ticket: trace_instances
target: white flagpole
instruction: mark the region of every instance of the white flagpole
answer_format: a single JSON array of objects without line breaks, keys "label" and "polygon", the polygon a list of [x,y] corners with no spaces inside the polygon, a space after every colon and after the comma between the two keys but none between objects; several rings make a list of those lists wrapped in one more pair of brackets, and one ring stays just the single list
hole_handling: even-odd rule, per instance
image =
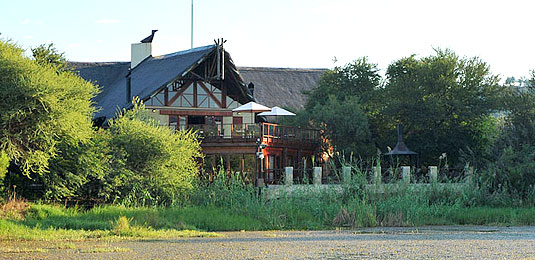
[{"label": "white flagpole", "polygon": [[193,48],[193,0],[191,2],[191,48]]}]

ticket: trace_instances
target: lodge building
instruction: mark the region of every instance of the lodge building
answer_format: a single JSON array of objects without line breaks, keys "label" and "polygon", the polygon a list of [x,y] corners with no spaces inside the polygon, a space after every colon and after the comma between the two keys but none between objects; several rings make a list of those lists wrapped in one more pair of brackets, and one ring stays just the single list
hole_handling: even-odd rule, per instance
[{"label": "lodge building", "polygon": [[244,179],[260,184],[278,184],[281,180],[283,167],[292,166],[296,171],[296,180],[303,179],[312,166],[312,158],[319,153],[321,139],[318,130],[282,126],[258,114],[271,109],[261,105],[301,108],[304,103],[303,90],[309,90],[314,86],[325,69],[291,69],[236,67],[230,55],[223,47],[223,40],[217,40],[215,44],[159,56],[152,56],[152,39],[131,45],[131,62],[70,62],[71,66],[85,79],[96,83],[101,87],[101,92],[95,98],[95,102],[101,109],[94,115],[94,122],[102,126],[120,110],[130,108],[132,97],[138,97],[143,101],[150,115],[164,125],[176,130],[195,129],[202,141],[201,146],[204,156],[204,171],[210,171],[223,162],[223,166],[230,171],[240,173]]}]

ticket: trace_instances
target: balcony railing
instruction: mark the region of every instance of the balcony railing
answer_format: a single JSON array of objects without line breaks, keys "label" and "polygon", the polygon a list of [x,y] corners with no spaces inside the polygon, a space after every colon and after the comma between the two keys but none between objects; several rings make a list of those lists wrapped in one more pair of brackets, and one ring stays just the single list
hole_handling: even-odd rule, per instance
[{"label": "balcony railing", "polygon": [[320,131],[311,129],[306,129],[295,127],[283,126],[276,124],[266,123],[262,123],[262,136],[268,138],[275,139],[303,141],[309,141],[320,142]]},{"label": "balcony railing", "polygon": [[293,140],[297,141],[320,142],[320,134],[318,130],[304,129],[295,127],[281,126],[277,124],[265,123],[260,123],[258,124],[190,124],[188,128],[196,130],[199,135],[205,139],[248,139],[267,138],[273,141],[281,140],[282,141]]}]

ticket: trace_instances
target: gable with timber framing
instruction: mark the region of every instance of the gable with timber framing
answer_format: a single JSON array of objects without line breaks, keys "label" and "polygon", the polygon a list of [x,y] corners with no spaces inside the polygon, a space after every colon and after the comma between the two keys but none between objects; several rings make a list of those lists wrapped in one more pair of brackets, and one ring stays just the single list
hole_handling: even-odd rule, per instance
[{"label": "gable with timber framing", "polygon": [[233,109],[241,105],[239,102],[226,95],[225,90],[222,90],[207,82],[201,81],[188,81],[178,80],[173,82],[146,101],[145,104],[149,106],[162,107],[193,108],[208,108],[229,109]]},{"label": "gable with timber framing", "polygon": [[150,56],[133,68],[129,68],[129,63],[111,64],[104,63],[98,66],[79,69],[81,75],[87,80],[97,81],[102,90],[94,100],[101,109],[94,115],[94,120],[98,119],[103,124],[109,119],[116,115],[116,111],[131,108],[131,99],[137,96],[148,106],[158,109],[174,110],[179,109],[212,110],[231,109],[254,100],[252,93],[247,87],[232,60],[229,53],[224,50],[221,41],[215,44],[159,56]]},{"label": "gable with timber framing", "polygon": [[245,102],[252,100],[252,95],[246,87],[240,75],[229,56],[224,50],[222,46],[217,43],[213,51],[199,59],[189,69],[161,88],[144,100],[146,105],[155,108],[182,108],[202,110],[205,109],[219,109],[230,110],[239,106]]}]

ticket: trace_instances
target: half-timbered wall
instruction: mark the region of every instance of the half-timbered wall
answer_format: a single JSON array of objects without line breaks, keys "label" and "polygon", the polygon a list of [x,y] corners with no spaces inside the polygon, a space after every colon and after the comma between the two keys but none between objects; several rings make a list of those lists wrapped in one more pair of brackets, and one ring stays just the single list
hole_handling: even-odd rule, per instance
[{"label": "half-timbered wall", "polygon": [[[227,95],[225,89],[221,89],[205,81],[177,80],[166,87],[145,102],[153,117],[160,121],[160,125],[166,125],[173,129],[178,129],[182,130],[200,123],[190,122],[189,117],[194,116],[197,118],[204,115],[205,117],[203,124],[208,124],[212,123],[222,134],[226,139],[231,137],[233,122],[233,118],[231,110],[242,105],[238,102]],[[249,116],[243,121],[248,123]],[[223,113],[231,113],[224,117]],[[209,121],[215,118],[218,120]]]},{"label": "half-timbered wall", "polygon": [[241,105],[238,102],[223,93],[224,91],[207,82],[199,81],[185,81],[179,80],[170,84],[148,100],[146,101],[146,105],[151,106],[163,106],[189,108],[214,108],[233,109]]}]

